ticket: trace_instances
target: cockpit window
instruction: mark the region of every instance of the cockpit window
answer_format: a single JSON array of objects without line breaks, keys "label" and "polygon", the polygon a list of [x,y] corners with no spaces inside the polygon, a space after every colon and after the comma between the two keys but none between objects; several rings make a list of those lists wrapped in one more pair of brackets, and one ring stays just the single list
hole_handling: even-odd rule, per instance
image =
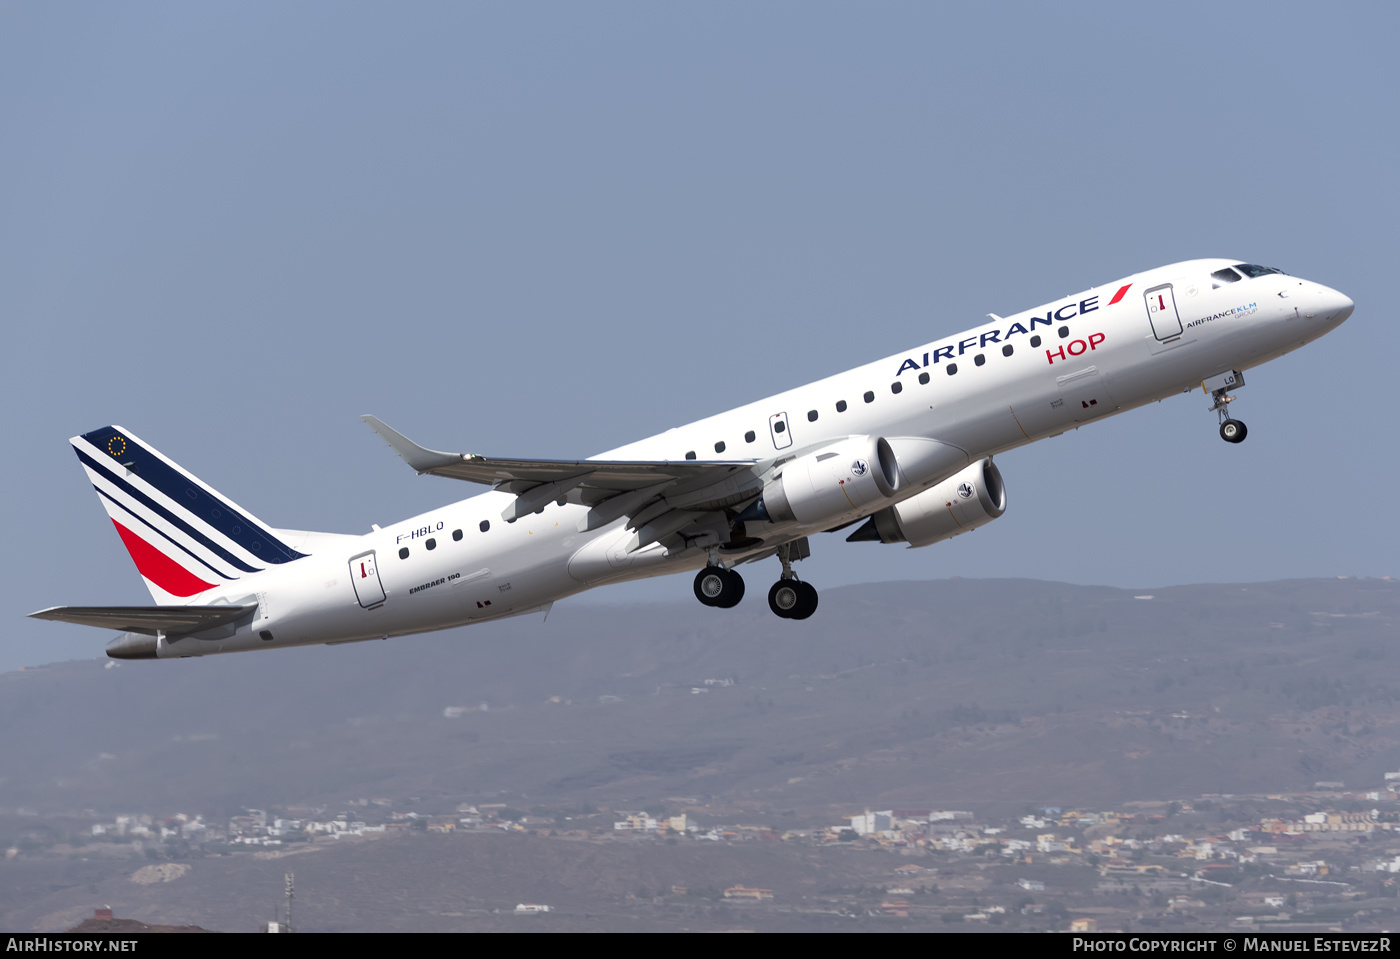
[{"label": "cockpit window", "polygon": [[1284,271],[1274,268],[1252,264],[1238,264],[1234,267],[1241,272],[1247,277],[1254,278],[1270,274],[1276,274],[1285,275]]},{"label": "cockpit window", "polygon": [[1241,278],[1239,274],[1230,268],[1224,268],[1211,274],[1213,282],[1212,289],[1218,289],[1224,285],[1239,281]]}]

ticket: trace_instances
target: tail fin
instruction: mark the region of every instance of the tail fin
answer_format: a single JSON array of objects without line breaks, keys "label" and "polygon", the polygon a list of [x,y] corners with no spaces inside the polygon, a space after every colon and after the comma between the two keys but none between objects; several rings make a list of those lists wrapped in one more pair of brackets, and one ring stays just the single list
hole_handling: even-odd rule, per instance
[{"label": "tail fin", "polygon": [[270,528],[120,426],[110,426],[70,439],[75,451],[155,601],[162,605],[181,605],[196,595],[306,555],[291,548]]}]

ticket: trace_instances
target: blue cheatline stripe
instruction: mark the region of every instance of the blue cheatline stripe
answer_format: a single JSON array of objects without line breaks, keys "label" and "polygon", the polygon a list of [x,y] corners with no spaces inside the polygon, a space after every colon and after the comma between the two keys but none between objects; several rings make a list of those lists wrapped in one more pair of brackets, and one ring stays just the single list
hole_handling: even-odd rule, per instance
[{"label": "blue cheatline stripe", "polygon": [[234,567],[247,572],[259,572],[259,568],[250,566],[194,528],[188,523],[121,478],[104,469],[84,452],[74,447],[80,460],[123,491],[165,519]]},{"label": "blue cheatline stripe", "polygon": [[263,531],[254,520],[215,497],[128,436],[109,426],[81,436],[97,449],[110,455],[112,461],[134,472],[146,482],[258,558],[273,564],[285,563],[305,556]]},{"label": "blue cheatline stripe", "polygon": [[225,575],[185,547],[132,511],[127,507],[95,485],[94,489],[105,499],[112,503],[145,528],[158,535],[183,552],[220,578],[231,581],[237,578]]}]

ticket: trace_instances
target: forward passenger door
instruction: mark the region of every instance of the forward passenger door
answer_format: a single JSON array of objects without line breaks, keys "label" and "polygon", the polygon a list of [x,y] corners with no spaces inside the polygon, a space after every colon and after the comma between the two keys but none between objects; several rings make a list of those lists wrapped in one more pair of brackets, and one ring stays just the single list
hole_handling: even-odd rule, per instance
[{"label": "forward passenger door", "polygon": [[1146,291],[1144,297],[1148,316],[1155,338],[1160,342],[1167,341],[1183,334],[1183,326],[1176,306],[1173,285],[1169,283],[1160,285]]}]

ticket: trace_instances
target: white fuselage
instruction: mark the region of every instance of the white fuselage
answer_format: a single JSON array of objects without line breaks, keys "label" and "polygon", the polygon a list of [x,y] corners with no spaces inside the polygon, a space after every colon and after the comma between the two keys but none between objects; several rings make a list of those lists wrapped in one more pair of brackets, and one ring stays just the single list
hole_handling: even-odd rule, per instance
[{"label": "white fuselage", "polygon": [[[600,454],[596,459],[662,461],[772,461],[853,436],[922,437],[961,449],[970,462],[1192,389],[1219,373],[1248,369],[1283,355],[1328,332],[1350,315],[1352,301],[1328,287],[1277,272],[1218,285],[1210,274],[1239,261],[1196,260],[1139,273]],[[159,648],[159,656],[195,655],[280,646],[363,640],[427,631],[530,611],[598,585],[699,568],[714,558],[705,548],[667,548],[659,542],[628,551],[635,535],[626,516],[596,530],[579,531],[589,506],[566,499],[509,523],[501,518],[515,495],[493,490],[359,536],[308,538],[310,555],[198,599],[260,604],[256,620],[222,638],[188,638]],[[767,526],[761,545],[723,550],[723,562],[734,564],[832,525],[805,526],[793,521]],[[382,586],[383,598],[370,603],[357,593],[355,569],[367,556]],[[892,504],[888,498],[859,512],[866,516]]]}]

